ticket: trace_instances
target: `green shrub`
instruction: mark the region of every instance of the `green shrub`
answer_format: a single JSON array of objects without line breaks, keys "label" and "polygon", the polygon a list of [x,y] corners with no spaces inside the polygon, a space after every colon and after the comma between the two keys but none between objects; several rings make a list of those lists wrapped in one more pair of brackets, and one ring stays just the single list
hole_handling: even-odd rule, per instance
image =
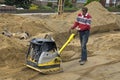
[{"label": "green shrub", "polygon": [[31,4],[30,8],[28,9],[33,10],[37,10],[38,8],[38,6],[34,4]]},{"label": "green shrub", "polygon": [[49,10],[52,10],[52,8],[48,6],[42,6],[41,10],[42,9]]},{"label": "green shrub", "polygon": [[108,11],[115,12],[120,12],[120,8],[118,6],[116,7],[107,7]]},{"label": "green shrub", "polygon": [[99,2],[101,0],[86,0],[88,1],[84,4],[86,5],[94,1],[98,1]]},{"label": "green shrub", "polygon": [[117,8],[120,8],[120,5],[117,5]]},{"label": "green shrub", "polygon": [[68,7],[72,8],[73,6],[70,0],[65,0],[64,6],[67,7]]},{"label": "green shrub", "polygon": [[71,8],[74,6],[70,3],[69,6]]},{"label": "green shrub", "polygon": [[74,7],[70,8],[66,7],[65,9],[64,7],[64,11],[77,11],[78,9]]},{"label": "green shrub", "polygon": [[53,3],[52,5],[52,2],[48,2],[47,5],[47,6],[52,7]]}]

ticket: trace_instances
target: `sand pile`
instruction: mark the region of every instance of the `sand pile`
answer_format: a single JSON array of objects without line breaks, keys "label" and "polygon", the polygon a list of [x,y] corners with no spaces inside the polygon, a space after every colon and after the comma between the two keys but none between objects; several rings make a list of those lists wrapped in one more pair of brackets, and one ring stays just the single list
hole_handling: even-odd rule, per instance
[{"label": "sand pile", "polygon": [[[92,23],[91,28],[92,26],[91,33],[98,33],[111,31],[115,31],[120,29],[120,22],[119,18],[120,16],[112,14],[112,13],[107,10],[99,3],[95,1],[96,2],[93,2],[86,6],[89,8],[89,12],[92,16]],[[50,21],[49,19],[44,19],[49,28],[53,30],[54,31],[53,36],[53,37],[56,41],[58,47],[60,48],[65,42],[68,38],[70,34],[69,35],[68,30],[73,24],[77,15],[80,11],[80,10],[76,12],[71,14],[69,12],[68,14],[66,13],[62,15],[56,16],[58,15],[53,15],[48,17],[50,18],[51,17]],[[66,57],[67,56],[75,55],[73,54],[78,53],[80,54],[80,50],[78,49],[80,49],[79,45],[81,44],[74,44],[73,42],[73,45],[68,45],[64,51],[68,51],[66,52],[62,52],[64,53],[66,53],[62,55]],[[96,47],[93,51],[89,51],[90,54],[97,50]],[[72,54],[70,54],[69,50],[73,50]],[[79,43],[79,40],[76,42]],[[94,6],[95,5],[97,6]]]},{"label": "sand pile", "polygon": [[[108,33],[104,33],[92,35],[90,39],[88,44],[89,48],[89,50],[94,50],[92,51],[96,54],[99,53],[104,55],[105,56],[104,52],[108,52],[107,55],[115,53],[114,54],[115,56],[116,52],[118,55],[118,50],[120,53],[119,47],[120,49],[120,32],[112,32]],[[102,50],[103,53],[101,53]]]},{"label": "sand pile", "polygon": [[[53,37],[56,41],[58,48],[62,48],[60,47],[65,43],[68,38],[70,34],[68,32],[69,25],[72,25],[74,21],[76,16],[79,12],[78,10],[77,12],[67,15],[66,14],[63,16],[59,17],[59,18],[55,16],[49,17],[46,19],[42,19],[44,20],[37,18],[29,17],[18,16],[10,14],[0,14],[0,31],[4,30],[2,29],[7,29],[12,32],[18,32],[25,31],[29,33],[29,34],[38,37],[36,36],[37,34],[42,35],[43,33],[47,33],[52,32],[52,35]],[[90,4],[86,6],[89,8],[89,11],[93,18],[92,25],[92,33],[96,32],[100,32],[119,29],[118,25],[119,23],[119,19],[115,17],[117,16],[113,14],[112,14],[105,9],[100,3],[96,2],[93,2]],[[68,51],[67,53],[70,51],[69,50],[74,48],[75,46],[76,48],[73,53],[75,52],[76,53],[80,51],[79,49],[79,45],[78,43],[76,47],[73,43],[73,45],[67,45],[70,47],[67,47],[65,51]],[[15,46],[11,44],[8,44],[10,45],[4,48],[7,49],[9,47],[14,48]],[[18,41],[11,40],[10,39],[11,43]],[[21,49],[23,49],[22,46],[17,46],[19,47],[17,48],[21,47]],[[97,6],[95,8],[93,5],[93,4]],[[5,44],[5,46],[7,42],[6,40]],[[1,53],[2,51],[4,49],[1,49]],[[5,53],[7,53],[6,51]],[[53,19],[50,19],[51,18]]]},{"label": "sand pile", "polygon": [[[115,15],[107,11],[101,4],[97,2],[94,2],[86,6],[89,8],[89,11],[93,18],[92,23],[93,21],[92,26],[92,31],[95,32],[100,32],[114,30],[120,29],[120,22],[119,25],[117,23],[119,18]],[[97,6],[94,6],[95,4]],[[91,6],[92,4],[93,6]]]},{"label": "sand pile", "polygon": [[10,14],[0,14],[0,18],[1,16],[0,21],[0,31],[3,31],[5,29],[9,31],[14,33],[21,32],[25,32],[25,31],[29,33],[31,35],[36,35],[38,33],[42,33],[50,31],[49,29],[45,27],[44,22],[44,21],[39,20],[41,19],[37,20],[39,19],[35,20],[34,19],[21,16],[18,16]]},{"label": "sand pile", "polygon": [[23,57],[27,50],[26,43],[22,43],[22,42],[15,39],[4,36],[0,34],[0,44],[1,42],[0,47],[0,56],[1,54],[0,59],[0,64],[1,62],[0,67],[7,66],[14,68],[19,66],[24,64],[20,62],[24,62],[24,57]]},{"label": "sand pile", "polygon": [[109,56],[109,58],[118,58],[119,60],[120,54],[120,32],[113,32],[109,33],[105,33],[97,34],[93,36],[92,35],[88,44],[88,49],[92,51],[94,55],[95,54],[96,55]]},{"label": "sand pile", "polygon": [[[116,30],[120,29],[120,21],[118,17],[118,16],[115,15],[111,13],[107,10],[98,2],[95,1],[91,3],[86,6],[87,7],[88,7],[90,15],[91,13],[92,19],[92,23],[91,28],[92,26],[91,33],[99,32],[103,32],[112,30]],[[77,16],[77,14],[81,12],[81,10],[78,11],[72,14],[67,16],[66,19],[71,25],[74,23],[75,19]]]},{"label": "sand pile", "polygon": [[[106,9],[99,3],[95,1],[96,2],[93,2],[88,5],[87,6],[89,10],[89,12],[92,16],[92,23],[91,28],[92,26],[91,33],[98,33],[112,31],[120,30],[120,16],[113,14]],[[80,10],[76,12],[71,14],[66,14],[66,13],[60,16],[55,16],[57,15],[52,16],[51,23],[49,22],[46,24],[50,24],[49,27],[53,22],[53,25],[54,26],[50,26],[55,29],[56,27],[56,31],[60,32],[61,31],[62,33],[55,34],[55,36],[54,37],[59,47],[63,46],[61,45],[64,44],[68,37],[69,36],[68,29],[69,28],[72,26],[78,13],[82,11]],[[80,55],[80,50],[78,49],[80,49],[79,45],[81,44],[77,44],[76,45],[76,41],[74,45],[74,42],[72,42],[73,44],[72,46],[71,44],[66,47],[65,51],[66,51],[68,52],[64,52],[62,53],[66,53],[62,55],[66,57],[65,58],[68,56],[74,55],[76,56],[75,54]],[[89,49],[89,51],[87,51],[91,54],[89,54],[90,56],[95,54],[92,54],[97,51],[97,50],[99,50],[94,47],[93,49]],[[105,50],[107,50],[105,46],[103,43],[99,48],[100,48],[100,50],[103,48]],[[114,45],[114,46],[118,46],[120,45],[112,44],[108,46],[108,48]],[[107,43],[109,40],[106,40],[105,44],[106,42],[106,46],[108,44],[111,44],[109,43]],[[69,50],[73,49],[71,50],[73,50],[72,54],[70,54]],[[98,46],[97,44],[92,43],[92,45],[96,46],[94,45]],[[108,39],[112,39],[110,38],[117,36],[115,35],[111,37]],[[98,42],[95,42],[99,44],[99,40]],[[79,39],[77,42],[78,43],[79,43]],[[115,43],[113,42],[111,41],[112,42],[110,43]],[[89,45],[90,47],[92,46],[90,45]],[[105,37],[104,39],[106,39]],[[103,46],[105,47],[103,47],[101,46]],[[95,5],[97,6],[94,6]],[[65,23],[62,23],[63,22]],[[116,41],[116,38],[115,39]]]},{"label": "sand pile", "polygon": [[[55,40],[56,44],[57,42],[57,47],[60,49],[63,44],[65,43],[68,38],[70,34],[68,32],[68,28],[70,28],[74,22],[75,19],[77,14],[80,12],[78,10],[77,12],[70,14],[66,14],[62,16],[54,16],[48,17],[46,18],[45,16],[41,18],[40,20],[41,16],[38,18],[34,17],[18,16],[10,14],[0,14],[0,32],[1,32],[5,29],[6,29],[11,32],[21,32],[25,31],[29,33],[32,37],[29,39],[33,38],[42,38],[46,35],[44,34],[51,34]],[[119,55],[120,51],[119,49],[120,47],[120,33],[118,32],[113,32],[105,33],[101,34],[98,32],[110,31],[119,29],[120,22],[120,18],[118,18],[119,16],[112,14],[109,12],[97,2],[94,2],[86,6],[89,8],[89,11],[93,18],[92,23],[92,27],[91,32],[93,33],[97,32],[98,34],[90,36],[90,39],[88,43],[88,56],[93,56],[99,58],[107,57],[108,60],[112,60],[110,59],[114,58],[119,60],[120,54]],[[11,38],[4,36],[0,34],[0,68],[1,72],[0,77],[1,80],[34,80],[38,78],[45,78],[45,80],[48,80],[49,77],[46,78],[46,74],[45,76],[41,75],[35,71],[27,68],[23,65],[25,61],[25,54],[28,48],[28,44],[29,38],[28,40],[21,40],[11,37]],[[80,45],[78,37],[76,37],[65,49],[62,54],[62,60],[63,58],[66,62],[67,61],[80,58]],[[81,75],[76,72],[82,71],[79,69],[83,68],[78,65],[77,68],[73,68],[71,73],[69,76],[74,75],[72,74],[76,75],[76,73],[79,77]],[[59,74],[54,77],[54,75],[51,75],[51,80],[53,79],[56,80],[58,79],[60,75]],[[71,66],[70,66],[69,65],[67,70],[69,70],[70,67],[74,67],[73,65],[75,65],[79,63],[75,63],[71,64],[70,62]],[[95,63],[89,63],[91,64],[87,66],[94,66]],[[62,79],[68,80],[64,78],[64,74],[62,77]],[[88,75],[88,71],[85,69],[87,73]],[[97,62],[98,64],[101,60]],[[66,72],[63,73],[66,75]],[[96,7],[94,6],[95,4],[96,6]],[[63,66],[66,68],[67,68],[67,67]],[[76,71],[73,70],[76,69]],[[68,64],[67,62],[66,65]],[[66,77],[69,78],[68,76]],[[73,78],[74,79],[77,77]],[[71,80],[73,79],[68,79]]]}]

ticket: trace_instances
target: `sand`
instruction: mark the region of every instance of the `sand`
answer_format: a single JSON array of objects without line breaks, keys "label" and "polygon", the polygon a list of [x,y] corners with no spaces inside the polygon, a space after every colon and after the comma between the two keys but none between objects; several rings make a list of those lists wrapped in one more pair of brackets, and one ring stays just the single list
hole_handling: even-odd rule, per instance
[{"label": "sand", "polygon": [[92,20],[91,33],[88,44],[87,43],[88,49],[88,61],[85,65],[81,66],[79,63],[80,53],[81,50],[78,36],[73,40],[69,44],[62,53],[60,57],[64,60],[63,61],[62,65],[64,72],[56,74],[47,75],[43,75],[38,72],[28,68],[24,65],[25,61],[25,55],[27,51],[29,43],[29,41],[33,38],[43,38],[46,34],[50,34],[55,40],[58,48],[60,49],[60,48],[65,42],[69,36],[68,30],[73,24],[77,14],[81,11],[80,10],[76,12],[72,13],[64,13],[64,14],[60,16],[56,15],[45,16],[37,15],[39,17],[33,16],[20,16],[13,14],[0,14],[0,32],[4,31],[2,30],[7,30],[12,33],[22,32],[26,31],[30,34],[30,38],[29,38],[25,40],[20,40],[19,38],[15,37],[10,37],[10,38],[1,34],[0,35],[0,80],[119,80],[120,78],[120,58],[119,60],[120,54],[120,16],[118,15],[113,14],[107,11],[100,3],[96,2],[92,2],[92,3],[86,6],[89,8],[89,12],[92,16]]}]

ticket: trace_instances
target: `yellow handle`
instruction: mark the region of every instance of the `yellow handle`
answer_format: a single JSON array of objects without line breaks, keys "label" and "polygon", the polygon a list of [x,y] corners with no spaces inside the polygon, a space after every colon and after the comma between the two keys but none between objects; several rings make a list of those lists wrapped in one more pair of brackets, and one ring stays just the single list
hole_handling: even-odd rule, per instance
[{"label": "yellow handle", "polygon": [[70,41],[74,38],[75,34],[72,33],[66,42],[61,48],[58,52],[59,52],[60,55],[61,53],[65,47],[69,44]]}]

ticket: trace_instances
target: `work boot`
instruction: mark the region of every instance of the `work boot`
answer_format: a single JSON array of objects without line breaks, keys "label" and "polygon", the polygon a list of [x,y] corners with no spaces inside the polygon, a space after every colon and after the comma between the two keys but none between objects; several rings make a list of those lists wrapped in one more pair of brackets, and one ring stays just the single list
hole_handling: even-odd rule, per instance
[{"label": "work boot", "polygon": [[80,61],[80,65],[84,65],[86,61]]},{"label": "work boot", "polygon": [[84,61],[88,61],[86,60],[79,60],[79,62]]}]

